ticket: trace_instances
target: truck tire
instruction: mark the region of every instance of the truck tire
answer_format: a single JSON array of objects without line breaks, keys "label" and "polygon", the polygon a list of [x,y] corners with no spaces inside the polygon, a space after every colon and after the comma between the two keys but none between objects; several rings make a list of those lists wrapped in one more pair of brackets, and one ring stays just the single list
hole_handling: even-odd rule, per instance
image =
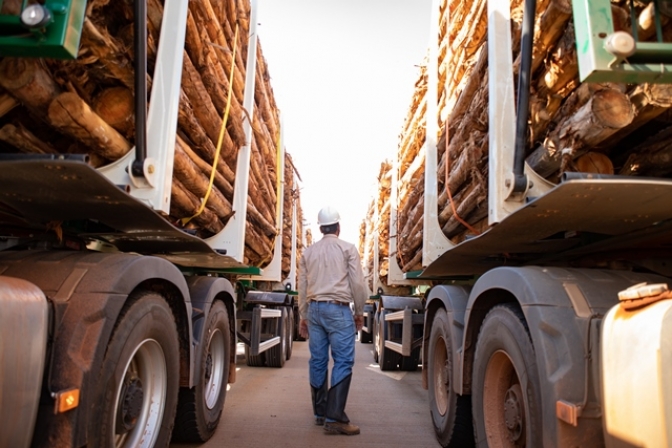
[{"label": "truck tire", "polygon": [[531,447],[542,446],[542,416],[540,388],[535,355],[526,323],[521,311],[510,304],[496,306],[488,313],[481,327],[476,346],[472,382],[474,423],[477,446],[482,447],[494,446],[503,447]]},{"label": "truck tire", "polygon": [[228,314],[225,304],[220,301],[215,301],[212,305],[208,318],[204,335],[204,340],[201,345],[196,362],[200,363],[200,376],[196,385],[192,388],[180,388],[178,407],[173,434],[173,441],[198,443],[208,441],[214,433],[220,419],[225,400],[230,362],[230,330]]},{"label": "truck tire", "polygon": [[285,341],[286,337],[285,328],[287,324],[287,316],[285,308],[281,308],[282,313],[281,317],[277,318],[275,324],[275,336],[280,336],[280,342],[266,351],[266,362],[269,367],[282,368],[285,363],[287,354],[286,353],[287,345]]},{"label": "truck tire", "polygon": [[378,360],[379,366],[382,371],[386,371],[397,370],[399,362],[400,356],[399,354],[385,347],[384,344],[387,334],[387,326],[384,319],[386,311],[382,310],[380,314],[378,329]]},{"label": "truck tire", "polygon": [[265,366],[266,362],[266,351],[259,354],[254,356],[250,354],[250,350],[249,346],[245,345],[246,364],[251,367],[261,367]]},{"label": "truck tire", "polygon": [[111,337],[103,362],[99,379],[96,383],[99,389],[95,393],[102,403],[101,414],[90,419],[88,446],[143,447],[167,447],[170,441],[177,405],[179,382],[179,346],[174,317],[169,306],[161,296],[152,292],[143,292],[129,299],[129,303],[122,312]]},{"label": "truck tire", "polygon": [[399,366],[401,371],[408,371],[412,372],[417,371],[419,363],[420,357],[420,353],[421,347],[417,347],[412,350],[411,355],[407,357],[405,356],[401,356]]},{"label": "truck tire", "polygon": [[470,397],[457,395],[454,391],[452,374],[453,362],[453,354],[451,350],[451,337],[449,320],[445,311],[443,308],[437,310],[433,320],[429,339],[428,354],[428,386],[430,413],[437,440],[442,447],[474,447]]},{"label": "truck tire", "polygon": [[295,325],[294,320],[294,315],[291,308],[285,308],[284,311],[286,314],[285,337],[286,346],[286,360],[290,360],[292,355],[293,343],[294,338],[293,337],[294,329]]}]

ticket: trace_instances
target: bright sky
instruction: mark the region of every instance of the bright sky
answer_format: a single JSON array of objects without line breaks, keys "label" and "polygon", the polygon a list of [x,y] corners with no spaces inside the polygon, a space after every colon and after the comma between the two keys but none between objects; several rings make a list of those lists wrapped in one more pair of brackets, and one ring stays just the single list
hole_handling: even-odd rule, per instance
[{"label": "bright sky", "polygon": [[341,215],[341,238],[357,245],[360,224],[365,217],[368,204],[374,193],[376,177],[382,160],[395,156],[399,137],[410,104],[418,71],[428,48],[431,0],[259,0],[258,30],[263,51],[267,61],[277,104],[282,113],[285,132],[284,142],[302,178],[301,198],[304,215],[316,240],[321,236],[316,223],[318,210],[327,204],[336,207]]}]

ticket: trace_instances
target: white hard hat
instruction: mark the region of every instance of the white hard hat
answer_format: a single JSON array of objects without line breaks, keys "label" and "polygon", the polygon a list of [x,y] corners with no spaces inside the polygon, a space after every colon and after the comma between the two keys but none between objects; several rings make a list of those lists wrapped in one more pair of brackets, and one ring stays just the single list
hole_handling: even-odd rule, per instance
[{"label": "white hard hat", "polygon": [[326,226],[335,224],[340,221],[340,216],[337,210],[330,206],[328,206],[321,209],[318,214],[318,226]]}]

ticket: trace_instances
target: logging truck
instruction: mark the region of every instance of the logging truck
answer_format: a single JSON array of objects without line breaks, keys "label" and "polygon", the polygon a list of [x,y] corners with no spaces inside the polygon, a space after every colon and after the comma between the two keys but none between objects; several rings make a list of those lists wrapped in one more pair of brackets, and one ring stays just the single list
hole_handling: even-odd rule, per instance
[{"label": "logging truck", "polygon": [[189,2],[185,0],[118,2],[74,0],[36,2],[0,0],[0,331],[0,447],[54,446],[137,447],[167,446],[171,440],[202,442],[213,435],[221,416],[228,384],[234,382],[237,339],[245,342],[250,359],[280,367],[288,357],[292,298],[288,293],[250,294],[248,300],[240,300],[240,277],[281,281],[284,238],[296,248],[295,229],[283,233],[283,205],[296,216],[298,190],[286,201],[293,173],[287,179],[279,116],[256,31],[256,0]]},{"label": "logging truck", "polygon": [[429,49],[392,164],[390,188],[381,187],[373,205],[384,211],[371,226],[371,238],[389,225],[389,246],[369,251],[375,263],[384,259],[390,267],[373,269],[374,280],[386,275],[388,285],[425,281],[432,287],[417,299],[391,297],[392,314],[385,305],[385,289],[372,325],[380,339],[375,350],[383,369],[400,367],[415,347],[421,346],[422,380],[428,394],[431,419],[439,444],[445,447],[489,446],[506,447],[666,447],[672,444],[672,406],[670,344],[672,332],[672,303],[670,299],[672,226],[672,168],[670,161],[672,87],[670,2],[611,2],[602,0],[542,1],[475,0],[463,2],[436,1],[434,7]]}]

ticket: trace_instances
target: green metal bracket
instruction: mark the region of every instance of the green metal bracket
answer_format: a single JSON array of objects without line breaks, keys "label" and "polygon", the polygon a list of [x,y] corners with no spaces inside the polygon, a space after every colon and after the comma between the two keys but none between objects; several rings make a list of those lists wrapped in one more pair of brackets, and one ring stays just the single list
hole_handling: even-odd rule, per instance
[{"label": "green metal bracket", "polygon": [[660,42],[634,42],[634,51],[631,55],[618,57],[607,49],[607,42],[610,36],[614,35],[613,19],[610,0],[572,0],[580,80],[584,82],[653,83],[672,83],[672,44]]},{"label": "green metal bracket", "polygon": [[36,29],[29,29],[23,26],[19,16],[5,15],[0,15],[0,56],[35,57],[66,59],[73,59],[77,57],[87,0],[45,0],[43,4],[44,8],[49,11],[51,18],[50,22],[42,28]]}]

